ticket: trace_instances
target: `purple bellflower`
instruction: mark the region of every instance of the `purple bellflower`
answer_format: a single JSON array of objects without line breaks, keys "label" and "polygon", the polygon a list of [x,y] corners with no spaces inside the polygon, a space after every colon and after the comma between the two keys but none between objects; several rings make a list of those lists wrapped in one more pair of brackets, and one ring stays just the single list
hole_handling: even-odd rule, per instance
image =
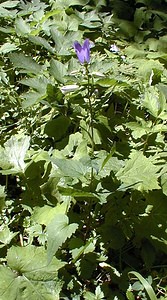
[{"label": "purple bellflower", "polygon": [[83,44],[83,46],[82,46],[77,42],[79,41],[75,41],[73,46],[74,46],[75,51],[77,55],[78,59],[81,64],[88,63],[89,63],[90,59],[90,44],[89,39],[86,39]]}]

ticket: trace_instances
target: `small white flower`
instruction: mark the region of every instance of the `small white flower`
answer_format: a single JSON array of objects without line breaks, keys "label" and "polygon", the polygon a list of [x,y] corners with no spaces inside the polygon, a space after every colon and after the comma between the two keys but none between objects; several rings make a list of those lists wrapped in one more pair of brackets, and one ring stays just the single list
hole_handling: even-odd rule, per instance
[{"label": "small white flower", "polygon": [[110,51],[114,53],[118,53],[120,51],[118,47],[117,47],[115,43],[111,45],[110,50]]}]

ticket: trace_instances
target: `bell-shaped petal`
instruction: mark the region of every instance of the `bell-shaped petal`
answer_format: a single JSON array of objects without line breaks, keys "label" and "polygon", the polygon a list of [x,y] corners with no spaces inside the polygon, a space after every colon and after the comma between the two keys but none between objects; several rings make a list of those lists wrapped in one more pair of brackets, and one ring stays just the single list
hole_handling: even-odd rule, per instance
[{"label": "bell-shaped petal", "polygon": [[74,48],[77,55],[78,59],[79,60],[81,64],[88,63],[89,63],[90,59],[90,44],[89,39],[86,39],[83,44],[83,46],[81,46],[76,40],[74,43]]}]

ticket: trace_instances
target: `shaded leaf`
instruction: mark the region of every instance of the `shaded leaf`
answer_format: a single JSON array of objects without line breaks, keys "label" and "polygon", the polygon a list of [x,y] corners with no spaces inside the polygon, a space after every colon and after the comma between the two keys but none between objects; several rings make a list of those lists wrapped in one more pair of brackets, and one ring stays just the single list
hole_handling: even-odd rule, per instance
[{"label": "shaded leaf", "polygon": [[52,137],[57,141],[63,138],[67,131],[70,124],[70,119],[68,117],[64,116],[58,116],[58,117],[48,122],[45,127],[44,131],[48,136]]}]

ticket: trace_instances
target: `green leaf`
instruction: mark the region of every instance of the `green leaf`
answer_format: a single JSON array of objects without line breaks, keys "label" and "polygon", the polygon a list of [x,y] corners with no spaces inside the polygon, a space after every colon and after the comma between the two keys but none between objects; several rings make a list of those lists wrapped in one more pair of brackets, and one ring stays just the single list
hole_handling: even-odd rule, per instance
[{"label": "green leaf", "polygon": [[65,214],[67,211],[67,204],[64,202],[60,204],[59,203],[55,206],[57,207],[53,207],[46,205],[45,205],[42,207],[35,207],[35,208],[32,215],[32,220],[40,224],[47,225],[51,222],[53,218],[55,218],[56,215],[61,214]]},{"label": "green leaf", "polygon": [[19,172],[24,173],[24,170],[26,165],[24,161],[26,153],[30,145],[30,137],[28,136],[16,134],[16,135],[11,136],[11,137],[4,145],[4,151],[6,158],[10,164],[13,168],[8,170],[5,170],[1,171],[3,175],[4,174],[10,174],[14,172],[17,173]]},{"label": "green leaf", "polygon": [[80,161],[73,159],[65,159],[67,158],[61,159],[57,158],[53,158],[52,161],[60,170],[62,174],[62,175],[74,178],[77,178],[83,180],[86,175],[86,173],[90,171],[90,165],[86,165],[84,164]]},{"label": "green leaf", "polygon": [[130,155],[130,159],[126,161],[125,166],[118,171],[116,175],[117,178],[122,182],[124,187],[126,188],[131,186],[135,189],[137,189],[141,191],[147,191],[155,189],[160,189],[160,187],[158,183],[158,176],[157,171],[158,173],[159,168],[154,165],[153,166],[152,159],[144,156],[142,152],[134,150]]},{"label": "green leaf", "polygon": [[31,31],[30,27],[28,23],[29,22],[24,21],[22,17],[20,17],[15,20],[15,25],[16,31],[18,35],[24,36],[30,33]]},{"label": "green leaf", "polygon": [[11,271],[11,270],[4,266],[0,265],[0,299],[2,300],[11,299],[9,300],[14,300],[18,299],[17,296],[19,287],[21,282],[21,278],[17,277],[17,274]]},{"label": "green leaf", "polygon": [[13,1],[4,1],[4,2],[0,4],[0,6],[7,8],[12,8],[16,7],[19,3],[19,1],[15,0],[11,0]]},{"label": "green leaf", "polygon": [[70,238],[73,233],[75,232],[78,227],[78,224],[74,223],[69,225],[69,220],[67,216],[62,214],[59,214],[51,221],[47,227],[48,242],[48,246],[47,251],[48,262],[50,262],[60,246],[68,239],[66,238]]},{"label": "green leaf", "polygon": [[0,243],[2,243],[2,245],[0,245],[0,249],[1,248],[9,244],[10,244],[11,240],[20,232],[14,232],[14,233],[10,231],[7,225],[3,226],[3,224],[0,228]]},{"label": "green leaf", "polygon": [[40,92],[36,91],[38,92],[28,92],[24,94],[22,94],[22,96],[25,100],[22,103],[22,108],[25,109],[30,107],[38,103],[42,100],[46,98],[46,94],[43,94],[42,90],[42,88]]},{"label": "green leaf", "polygon": [[47,262],[47,257],[46,250],[42,247],[37,247],[29,245],[25,247],[16,247],[12,246],[8,251],[7,256],[7,261],[8,265],[11,269],[4,267],[0,266],[0,299],[4,300],[7,299],[15,300],[28,299],[31,297],[31,300],[39,300],[43,299],[52,300],[59,300],[59,296],[62,286],[62,284],[58,278],[57,275],[58,270],[63,267],[65,263],[53,258],[52,263],[48,265]]},{"label": "green leaf", "polygon": [[131,274],[137,277],[144,287],[149,296],[151,300],[157,300],[157,298],[152,287],[147,280],[142,277],[139,273],[134,271],[130,271],[129,274]]},{"label": "green leaf", "polygon": [[126,295],[127,299],[130,300],[135,300],[135,296],[133,294],[130,290],[127,290]]},{"label": "green leaf", "polygon": [[94,198],[99,196],[95,196],[97,195],[90,192],[87,192],[83,190],[78,190],[74,188],[66,187],[68,188],[60,186],[59,185],[58,189],[61,194],[65,196],[79,197],[88,198]]},{"label": "green leaf", "polygon": [[52,59],[50,63],[50,72],[57,81],[61,83],[65,83],[66,82],[65,77],[65,76],[67,73],[67,69],[66,65],[65,65],[59,61],[58,61],[54,59]]},{"label": "green leaf", "polygon": [[150,113],[156,118],[160,115],[160,114],[166,107],[166,99],[163,93],[156,88],[157,87],[152,86],[146,89],[142,103],[145,108],[147,108]]},{"label": "green leaf", "polygon": [[48,81],[44,76],[42,78],[41,75],[38,79],[38,77],[30,78],[26,78],[25,80],[25,78],[19,81],[20,83],[29,87],[39,92],[41,93],[39,94],[45,94],[46,92]]},{"label": "green leaf", "polygon": [[103,87],[114,87],[116,85],[117,81],[114,79],[106,78],[102,78],[104,79],[100,79],[95,83]]},{"label": "green leaf", "polygon": [[30,245],[29,246],[23,247],[18,247],[12,246],[8,251],[7,256],[7,260],[8,266],[12,269],[16,271],[20,274],[24,274],[29,280],[34,280],[34,281],[38,280],[45,281],[53,280],[57,275],[57,271],[65,265],[65,263],[59,260],[54,257],[50,265],[47,262],[47,255],[46,251],[44,247],[38,247]]},{"label": "green leaf", "polygon": [[80,257],[82,254],[86,254],[94,251],[95,249],[95,244],[93,243],[93,239],[91,239],[84,245],[83,246],[83,241],[79,239],[73,238],[75,239],[71,240],[69,244],[70,244],[70,249],[71,249],[70,251],[72,255],[73,261],[72,259],[72,263],[76,263],[76,262]]},{"label": "green leaf", "polygon": [[[166,225],[167,215],[167,205],[166,200],[165,202],[166,197],[162,192],[161,190],[157,190],[146,194],[146,198],[145,205],[147,205],[144,214],[141,214],[140,222],[137,222],[135,226],[135,230],[137,239],[140,240],[148,239],[155,248],[156,250],[159,249],[165,253],[167,253],[167,247],[166,249],[167,239]],[[150,256],[150,260],[152,259],[153,261],[153,253],[151,258]]]},{"label": "green leaf", "polygon": [[162,190],[165,196],[166,195],[167,197],[167,170],[165,170],[166,172],[161,175],[161,182]]},{"label": "green leaf", "polygon": [[4,208],[5,204],[6,193],[5,190],[5,186],[0,185],[0,211]]},{"label": "green leaf", "polygon": [[88,292],[84,293],[84,299],[87,300],[101,300],[105,299],[104,296],[104,294],[101,290],[100,286],[97,286],[95,290],[95,294],[92,293],[87,291]]},{"label": "green leaf", "polygon": [[18,48],[15,44],[7,42],[8,43],[4,43],[0,48],[0,54],[4,54],[17,50]]},{"label": "green leaf", "polygon": [[56,140],[54,141],[58,141],[62,139],[66,133],[70,124],[70,119],[68,117],[64,116],[59,116],[54,119],[48,122],[45,127],[44,132],[50,137],[52,137]]},{"label": "green leaf", "polygon": [[18,172],[24,173],[25,167],[26,165],[24,161],[26,153],[30,145],[30,138],[31,137],[20,134],[18,134],[11,136],[11,137],[4,145],[4,154],[9,164],[9,170],[2,170],[1,173],[6,175],[7,174],[20,173]]},{"label": "green leaf", "polygon": [[134,139],[137,139],[142,137],[142,136],[147,134],[151,132],[152,131],[152,127],[153,125],[151,121],[145,121],[144,119],[137,117],[136,118],[137,122],[130,122],[125,124],[126,127],[132,130],[132,135]]},{"label": "green leaf", "polygon": [[38,77],[22,79],[20,82],[21,84],[26,85],[35,90],[36,91],[33,91],[29,90],[28,92],[21,95],[25,100],[22,103],[22,107],[25,109],[34,105],[45,98],[46,98],[47,94],[47,87],[48,81],[43,75],[43,77],[36,78]]},{"label": "green leaf", "polygon": [[23,73],[37,74],[41,72],[42,68],[42,66],[35,62],[32,57],[28,56],[26,56],[22,53],[11,53],[9,56],[10,59],[14,65],[14,67],[21,69],[20,72]]},{"label": "green leaf", "polygon": [[31,36],[30,34],[29,39],[32,43],[33,43],[37,45],[39,45],[43,47],[49,51],[49,52],[54,53],[55,51],[53,47],[51,47],[51,46],[47,41],[46,39],[38,36]]}]

